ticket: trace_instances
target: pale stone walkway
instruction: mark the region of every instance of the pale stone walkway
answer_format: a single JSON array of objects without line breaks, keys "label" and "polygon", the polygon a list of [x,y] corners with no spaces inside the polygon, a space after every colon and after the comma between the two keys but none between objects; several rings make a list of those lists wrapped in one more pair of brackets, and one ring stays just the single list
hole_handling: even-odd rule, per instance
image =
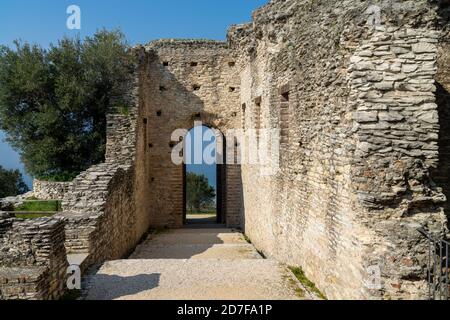
[{"label": "pale stone walkway", "polygon": [[247,243],[241,233],[228,229],[217,229],[198,226],[186,229],[174,230],[151,236],[138,247],[128,260],[111,261],[104,264],[96,274],[89,280],[88,300],[172,300],[176,299],[215,300],[221,299],[226,300],[286,300],[311,298],[301,286],[289,270],[275,261],[263,259],[251,244]]}]

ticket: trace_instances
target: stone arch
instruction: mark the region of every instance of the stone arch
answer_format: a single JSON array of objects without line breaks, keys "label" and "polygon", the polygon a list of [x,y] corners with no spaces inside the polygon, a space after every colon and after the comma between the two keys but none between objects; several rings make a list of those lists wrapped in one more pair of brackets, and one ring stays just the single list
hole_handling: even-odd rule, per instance
[{"label": "stone arch", "polygon": [[[198,121],[187,131],[184,140],[184,151],[186,148],[186,137],[189,132],[196,127],[201,126],[212,130],[216,138],[216,187],[217,201],[216,205],[217,215],[217,224],[227,224],[227,209],[226,205],[227,193],[227,167],[225,163],[226,161],[226,135],[210,121],[206,123]],[[184,161],[183,166],[183,220],[186,224],[186,172],[186,164]]]},{"label": "stone arch", "polygon": [[[185,174],[184,166],[172,163],[171,154],[178,145],[180,136],[172,139],[172,133],[179,130],[187,132],[194,126],[196,121],[201,121],[202,125],[218,130],[224,134],[229,129],[241,128],[239,80],[238,74],[230,73],[229,59],[229,50],[224,43],[184,40],[172,42],[155,42],[146,47],[146,62],[141,73],[142,79],[140,89],[141,99],[139,116],[148,121],[144,124],[143,120],[138,121],[142,127],[138,134],[137,159],[137,174],[138,178],[137,189],[140,211],[149,217],[151,227],[182,227],[185,221],[185,192],[184,188]],[[230,227],[240,227],[240,217],[242,192],[241,167],[224,165],[218,171],[219,177],[221,222],[225,222]],[[189,64],[193,61],[203,61],[193,68]],[[166,90],[160,91],[162,85]],[[230,92],[229,87],[236,88]],[[169,65],[163,63],[170,60]],[[196,91],[193,86],[199,86]]]}]

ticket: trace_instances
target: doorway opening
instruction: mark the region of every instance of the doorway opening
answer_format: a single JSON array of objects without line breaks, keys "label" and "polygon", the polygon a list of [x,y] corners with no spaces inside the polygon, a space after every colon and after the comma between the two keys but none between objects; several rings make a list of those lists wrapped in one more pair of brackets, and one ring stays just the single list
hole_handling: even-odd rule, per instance
[{"label": "doorway opening", "polygon": [[223,158],[223,136],[219,131],[205,126],[196,126],[189,131],[185,138],[183,175],[184,205],[184,224],[221,224],[225,223],[224,214],[224,203],[223,199],[225,178],[224,170],[225,166],[221,164]]}]

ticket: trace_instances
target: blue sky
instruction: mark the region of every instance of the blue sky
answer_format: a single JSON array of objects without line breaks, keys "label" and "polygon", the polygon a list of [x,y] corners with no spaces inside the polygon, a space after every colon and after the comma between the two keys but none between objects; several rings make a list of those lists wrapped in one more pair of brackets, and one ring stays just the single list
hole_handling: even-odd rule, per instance
[{"label": "blue sky", "polygon": [[100,28],[106,27],[108,29],[120,27],[124,31],[131,44],[143,43],[160,38],[205,38],[221,40],[225,39],[227,28],[232,24],[241,23],[250,21],[252,11],[268,2],[268,0],[125,0],[24,0],[1,0],[0,5],[0,43],[7,44],[18,38],[45,45],[55,41],[65,35],[73,35],[79,32],[66,29],[66,23],[67,17],[66,10],[68,6],[73,4],[80,6],[82,19],[80,36],[90,35]]},{"label": "blue sky", "polygon": [[[0,44],[10,46],[15,39],[36,43],[46,47],[51,43],[55,43],[63,36],[83,36],[91,35],[97,30],[103,28],[110,29],[121,28],[130,44],[146,43],[152,40],[163,38],[203,38],[219,40],[225,40],[228,27],[232,24],[250,22],[252,11],[268,2],[268,0],[130,0],[70,0],[0,0]],[[10,147],[3,142],[4,135],[0,132],[0,164],[8,168],[20,168],[23,172],[23,167],[20,163],[17,153],[13,152]],[[81,30],[70,30],[66,28],[66,21],[68,17],[66,10],[69,5],[78,5],[81,10]],[[211,184],[215,185],[215,175],[209,167],[207,174]],[[31,183],[31,177],[26,177],[27,182]],[[196,166],[195,171],[203,170]]]},{"label": "blue sky", "polygon": [[[217,178],[216,169],[216,161],[212,164],[206,164],[203,153],[206,147],[210,145],[214,148],[214,150],[211,155],[215,156],[216,140],[213,132],[209,128],[202,126],[200,131],[200,127],[197,127],[190,130],[186,138],[186,153],[185,153],[187,161],[186,170],[189,172],[193,172],[197,174],[204,174],[208,179],[210,185],[216,188],[216,182]],[[201,159],[201,164],[197,164],[199,163],[196,159]],[[196,128],[198,130],[198,134],[195,133]],[[214,137],[208,141],[208,137]]]}]

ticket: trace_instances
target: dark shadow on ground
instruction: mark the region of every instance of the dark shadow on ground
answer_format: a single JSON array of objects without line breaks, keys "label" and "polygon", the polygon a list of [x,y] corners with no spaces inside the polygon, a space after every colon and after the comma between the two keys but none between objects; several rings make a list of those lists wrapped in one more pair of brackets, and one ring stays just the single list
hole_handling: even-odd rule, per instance
[{"label": "dark shadow on ground", "polygon": [[126,297],[126,296],[135,295],[158,287],[161,275],[162,274],[143,274],[127,277],[99,274],[95,274],[95,282],[90,290],[91,296],[87,296],[89,300],[95,300],[99,299],[104,300],[113,300]]}]

